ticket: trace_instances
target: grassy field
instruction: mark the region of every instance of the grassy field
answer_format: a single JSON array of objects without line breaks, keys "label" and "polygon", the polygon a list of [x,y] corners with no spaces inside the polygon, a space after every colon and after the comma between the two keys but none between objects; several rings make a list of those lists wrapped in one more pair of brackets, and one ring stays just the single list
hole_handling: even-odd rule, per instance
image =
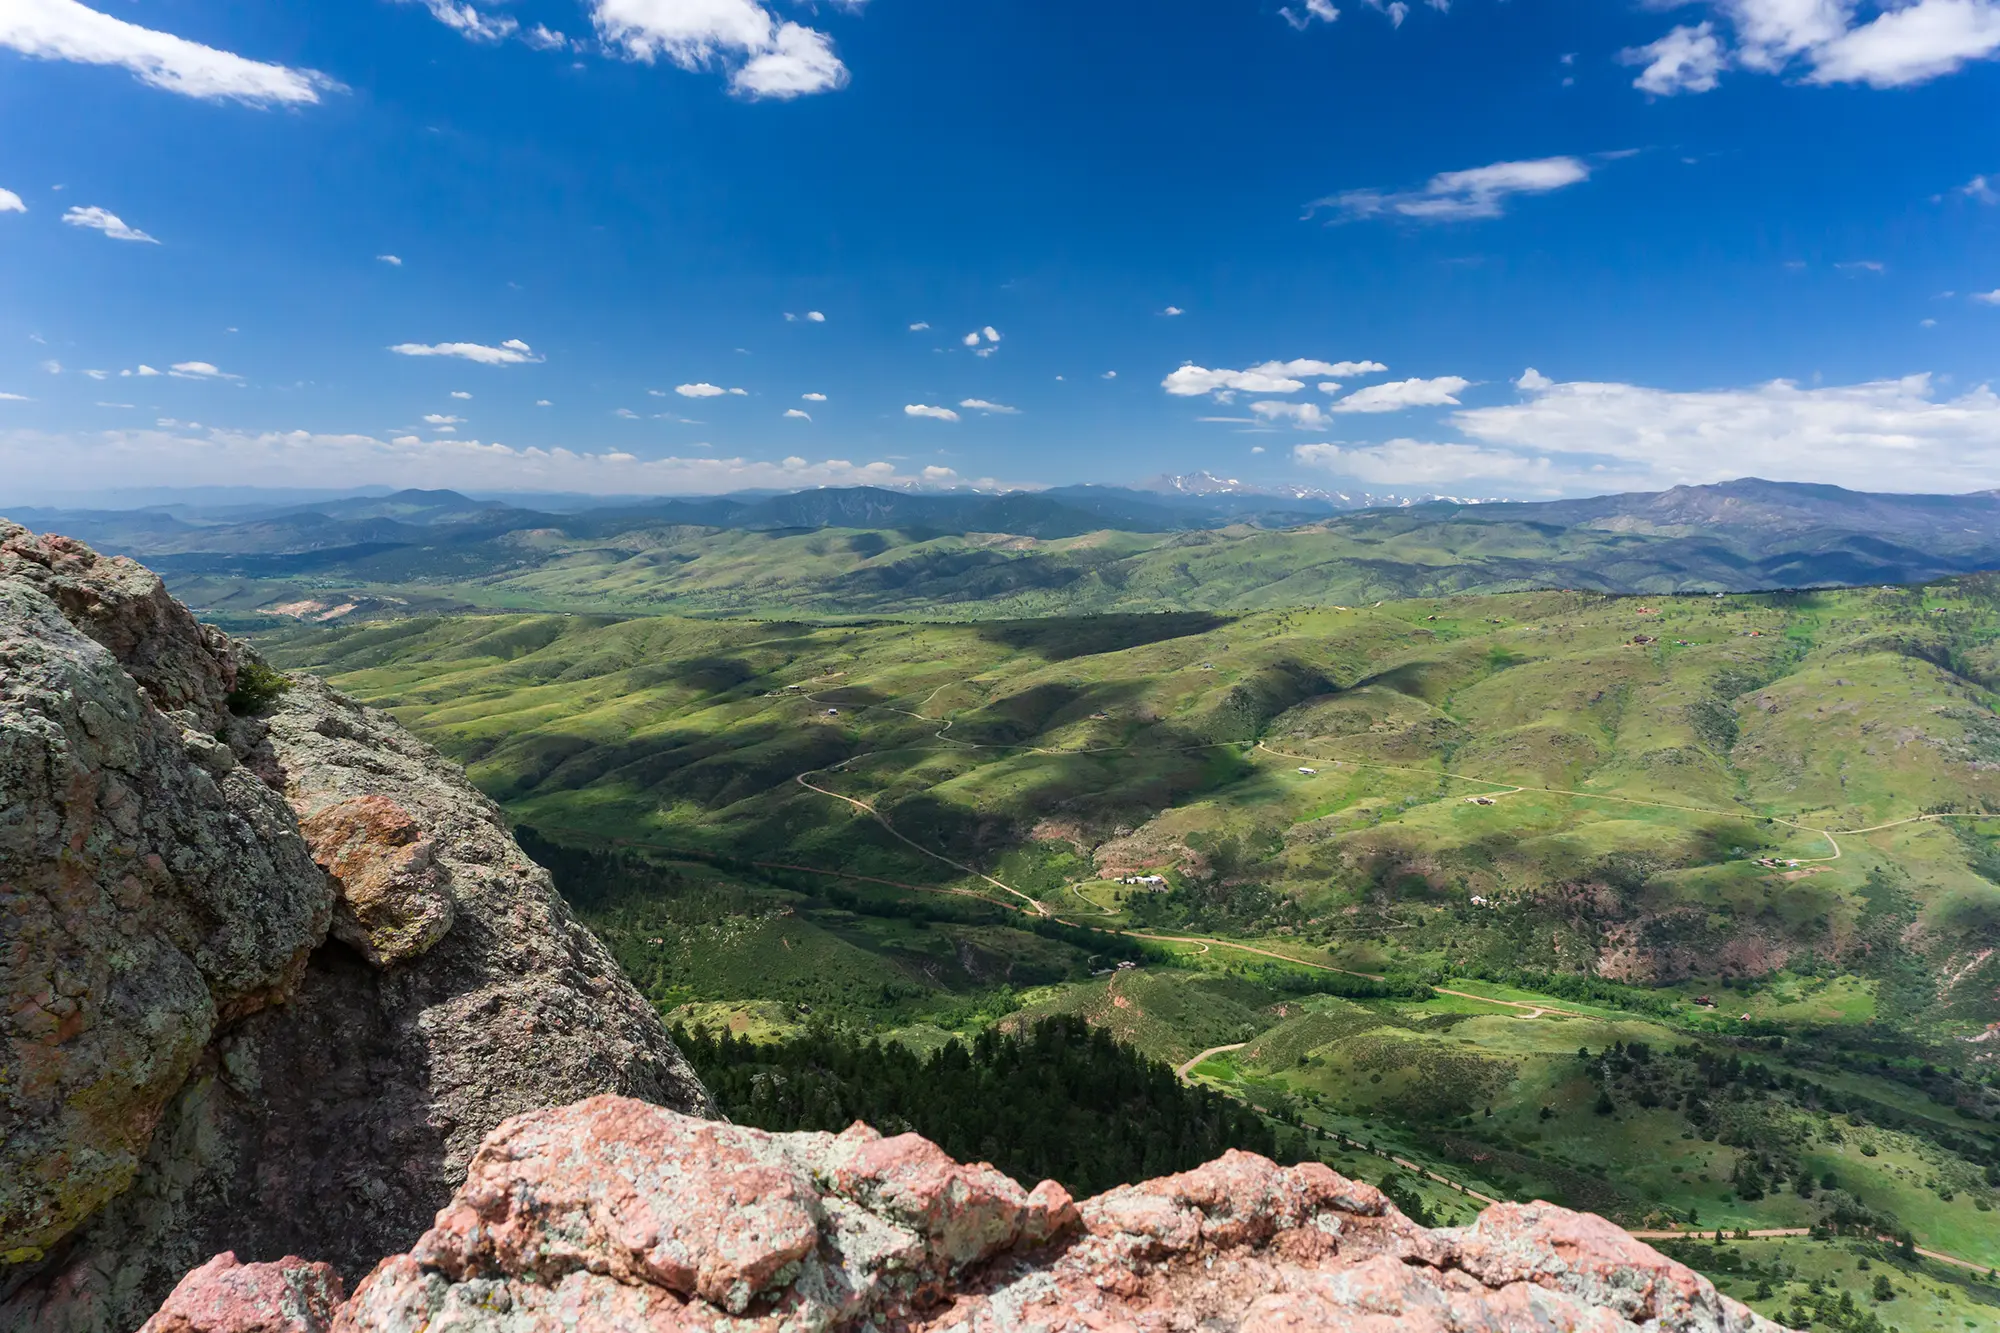
[{"label": "grassy field", "polygon": [[[1548,1197],[1638,1224],[1898,1231],[1981,1264],[2000,1263],[2000,1088],[2000,821],[1974,817],[2000,806],[2000,594],[1970,578],[1918,588],[1644,600],[1559,591],[1256,612],[908,625],[565,615],[444,617],[270,634],[264,650],[384,707],[469,766],[651,996],[683,1019],[766,1036],[830,1020],[922,1047],[1046,1013],[1078,1014],[1173,1065],[1226,1045],[1194,1070],[1339,1154],[1364,1141],[1493,1197]],[[1468,1198],[1436,1182],[1415,1187],[1464,1213]]]}]

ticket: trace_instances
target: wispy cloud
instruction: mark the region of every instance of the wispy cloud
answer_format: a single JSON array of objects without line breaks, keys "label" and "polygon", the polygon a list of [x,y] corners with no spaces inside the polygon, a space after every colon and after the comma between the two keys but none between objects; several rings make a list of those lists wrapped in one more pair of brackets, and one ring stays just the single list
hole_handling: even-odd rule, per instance
[{"label": "wispy cloud", "polygon": [[788,419],[812,420],[810,414],[800,409],[792,408],[785,411],[783,415]]},{"label": "wispy cloud", "polygon": [[1592,168],[1579,157],[1564,156],[1531,160],[1501,162],[1478,168],[1441,173],[1422,186],[1407,190],[1355,189],[1323,198],[1307,206],[1307,218],[1325,209],[1334,213],[1336,222],[1391,217],[1420,222],[1439,222],[1500,217],[1514,196],[1546,194],[1589,180]]},{"label": "wispy cloud", "polygon": [[956,422],[961,419],[958,413],[945,407],[922,404],[911,404],[905,406],[903,410],[906,416],[932,419],[949,422]]},{"label": "wispy cloud", "polygon": [[98,231],[115,240],[158,244],[157,239],[143,231],[130,226],[119,217],[100,207],[72,207],[63,215],[63,222],[73,226]]},{"label": "wispy cloud", "polygon": [[[1236,392],[1287,394],[1305,388],[1305,377],[1332,376],[1351,377],[1381,373],[1388,367],[1373,360],[1330,362],[1307,358],[1284,361],[1273,360],[1243,369],[1212,369],[1188,363],[1167,375],[1161,384],[1170,395],[1186,397],[1212,395],[1223,402]],[[1335,383],[1329,392],[1341,387]]]},{"label": "wispy cloud", "polygon": [[391,266],[398,267],[403,266],[404,260],[395,254],[380,254],[375,257],[378,261]]},{"label": "wispy cloud", "polygon": [[497,347],[474,343],[458,342],[433,344],[403,343],[391,346],[389,350],[400,355],[414,357],[442,357],[462,359],[487,365],[517,365],[543,362],[546,358],[534,353],[529,344],[519,340],[508,340]]},{"label": "wispy cloud", "polygon": [[519,28],[518,20],[503,14],[489,14],[462,0],[404,0],[405,3],[418,3],[442,23],[473,41],[498,42],[514,34]]},{"label": "wispy cloud", "polygon": [[989,415],[1019,415],[1019,408],[976,398],[968,398],[960,402],[959,407]]},{"label": "wispy cloud", "polygon": [[137,25],[90,8],[74,0],[9,0],[0,6],[0,45],[34,58],[126,68],[149,86],[203,100],[230,100],[253,106],[295,105],[319,102],[322,92],[341,91],[341,85],[317,72],[260,62]]},{"label": "wispy cloud", "polygon": [[799,322],[822,323],[826,322],[826,316],[821,312],[816,310],[806,311],[803,315],[787,311],[783,316],[786,322]]},{"label": "wispy cloud", "polygon": [[222,371],[212,363],[200,361],[185,361],[172,365],[168,375],[175,378],[203,380],[225,380],[232,381],[241,380],[241,376]]}]

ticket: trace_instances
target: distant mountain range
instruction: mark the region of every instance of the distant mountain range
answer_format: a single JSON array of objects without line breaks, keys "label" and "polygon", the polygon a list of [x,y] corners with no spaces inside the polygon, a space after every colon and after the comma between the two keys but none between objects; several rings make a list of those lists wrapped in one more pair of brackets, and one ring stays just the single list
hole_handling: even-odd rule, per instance
[{"label": "distant mountain range", "polygon": [[1226,478],[1200,474],[1157,478],[1139,487],[1079,486],[1001,495],[834,487],[784,494],[638,500],[556,511],[446,491],[405,491],[268,505],[187,503],[128,510],[14,510],[8,518],[147,560],[194,602],[239,615],[280,607],[369,615],[401,607],[536,606],[553,609],[727,613],[990,616],[1165,609],[1221,609],[1552,586],[1647,594],[1910,582],[2000,566],[2000,494],[1892,495],[1750,479],[1670,490],[1535,503],[1254,491]]}]

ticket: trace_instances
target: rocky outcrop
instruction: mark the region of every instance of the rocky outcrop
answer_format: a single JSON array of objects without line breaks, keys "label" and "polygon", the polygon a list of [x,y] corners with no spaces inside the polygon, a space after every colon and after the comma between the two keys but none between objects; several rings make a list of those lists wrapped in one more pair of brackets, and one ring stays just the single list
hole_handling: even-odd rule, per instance
[{"label": "rocky outcrop", "polygon": [[0,1102],[0,1326],[43,1333],[127,1333],[195,1263],[231,1250],[251,1269],[296,1251],[358,1278],[382,1253],[410,1246],[459,1183],[482,1137],[507,1115],[617,1092],[707,1115],[707,1097],[649,1008],[512,840],[498,812],[453,766],[385,716],[303,677],[252,717],[230,711],[262,668],[250,649],[195,621],[143,567],[0,522],[0,981],[8,997]]},{"label": "rocky outcrop", "polygon": [[[1547,1205],[1495,1205],[1468,1227],[1427,1231],[1406,1219],[1375,1189],[1313,1164],[1289,1168],[1237,1151],[1192,1172],[1117,1189],[1077,1205],[1051,1182],[1028,1191],[987,1166],[962,1166],[915,1134],[886,1139],[860,1124],[841,1134],[776,1134],[689,1118],[627,1099],[603,1097],[505,1122],[474,1157],[466,1183],[411,1251],[383,1260],[332,1318],[336,1333],[804,1333],[859,1329],[925,1333],[1211,1330],[1215,1333],[1776,1333],[1776,1327],[1604,1220]],[[238,1333],[253,1326],[317,1331],[311,1324],[253,1324],[237,1293],[253,1288],[295,1301],[300,1261],[248,1276],[229,1259],[189,1274],[168,1309],[225,1311],[212,1322],[173,1325],[175,1333]]]}]

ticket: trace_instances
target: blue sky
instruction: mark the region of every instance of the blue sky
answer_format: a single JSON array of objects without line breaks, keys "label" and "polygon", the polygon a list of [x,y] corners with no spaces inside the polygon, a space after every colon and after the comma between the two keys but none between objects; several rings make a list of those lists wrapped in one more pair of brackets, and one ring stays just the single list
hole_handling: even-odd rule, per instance
[{"label": "blue sky", "polygon": [[722,0],[7,1],[1,5],[0,498],[18,501],[118,484],[404,485],[670,494],[814,484],[1062,484],[1202,469],[1267,484],[1529,498],[1760,475],[1902,491],[2000,487],[2000,115],[2000,0],[1698,0],[1694,2],[1111,0],[1100,3]]}]

